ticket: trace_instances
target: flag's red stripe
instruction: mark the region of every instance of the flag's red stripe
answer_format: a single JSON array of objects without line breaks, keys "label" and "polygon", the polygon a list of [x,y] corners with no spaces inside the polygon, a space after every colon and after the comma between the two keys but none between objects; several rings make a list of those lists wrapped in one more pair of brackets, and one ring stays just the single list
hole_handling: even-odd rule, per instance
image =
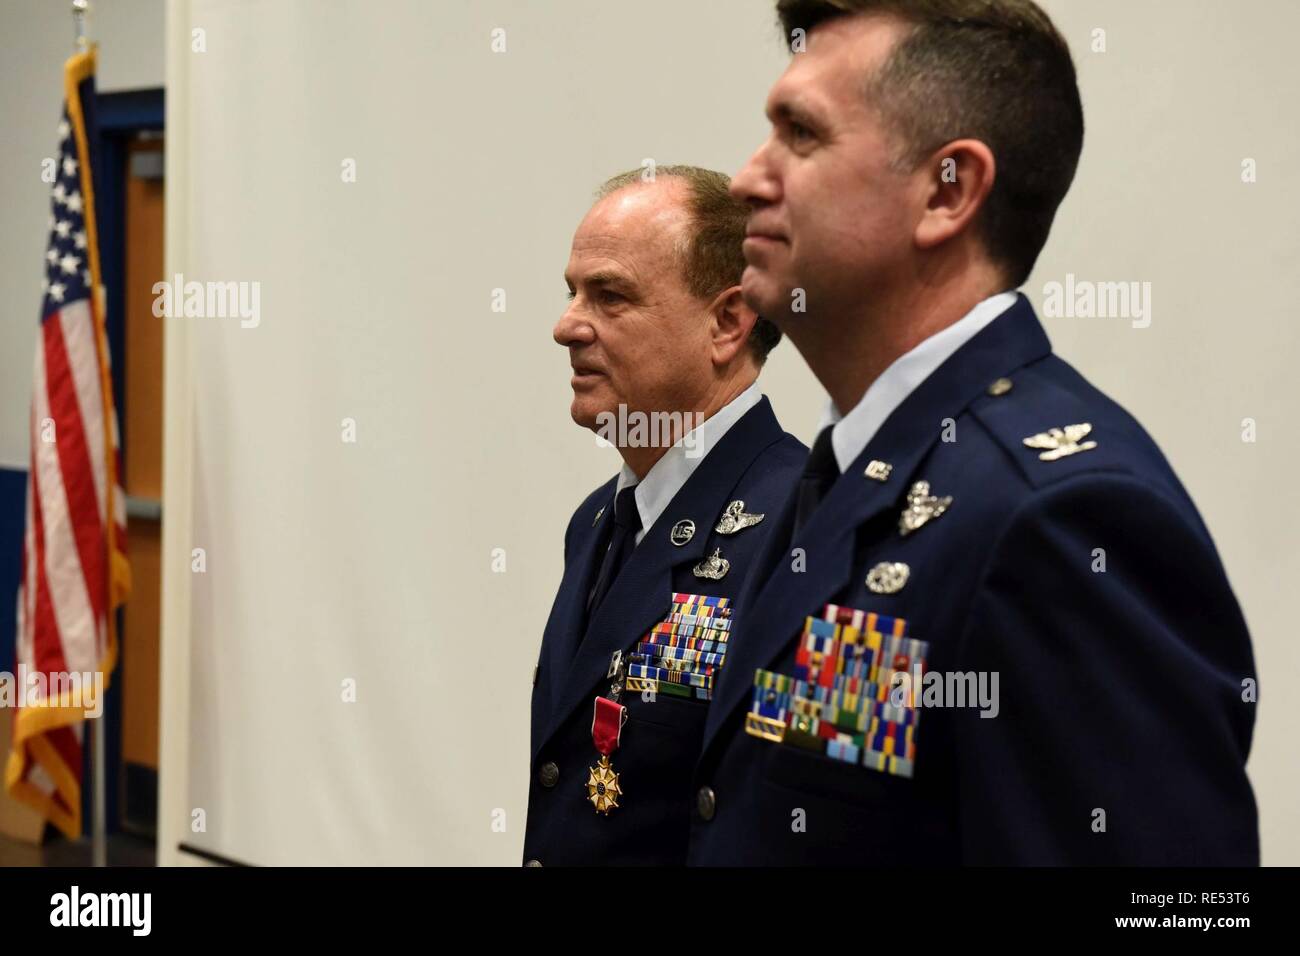
[{"label": "flag's red stripe", "polygon": [[91,460],[72,370],[69,364],[60,320],[52,316],[43,325],[45,343],[47,392],[51,416],[56,422],[56,445],[71,522],[91,609],[97,621],[106,614],[106,538],[97,500]]},{"label": "flag's red stripe", "polygon": [[63,726],[51,730],[44,735],[73,773],[79,784],[82,779],[82,752],[81,745],[72,727],[68,726]]},{"label": "flag's red stripe", "polygon": [[[36,591],[34,603],[33,648],[33,667],[43,672],[57,671],[66,672],[68,668],[61,639],[51,601],[46,573],[45,534],[41,499],[42,495],[33,451],[30,479],[33,496],[33,518],[36,527],[35,532]],[[34,443],[40,439],[34,432],[32,438]]]}]

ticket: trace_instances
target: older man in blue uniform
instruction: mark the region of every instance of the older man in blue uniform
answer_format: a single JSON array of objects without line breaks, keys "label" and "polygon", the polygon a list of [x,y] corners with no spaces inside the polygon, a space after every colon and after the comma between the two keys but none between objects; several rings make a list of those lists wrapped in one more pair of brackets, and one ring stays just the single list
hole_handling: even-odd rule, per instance
[{"label": "older man in blue uniform", "polygon": [[565,571],[543,638],[532,700],[531,775],[524,858],[527,865],[684,864],[693,794],[691,775],[716,677],[732,645],[736,593],[801,472],[807,449],[782,430],[755,379],[780,333],[745,304],[739,288],[747,207],[729,195],[727,176],[698,168],[668,166],[647,181],[640,170],[610,179],[576,232],[565,276],[572,302],[555,328],[554,339],[568,350],[574,372],[572,418],[618,447],[624,463],[620,473],[590,494],[575,511],[565,534]]},{"label": "older man in blue uniform", "polygon": [[[732,184],[752,209],[742,287],[747,301],[786,332],[829,393],[830,407],[794,498],[780,516],[735,620],[742,634],[716,689],[698,765],[689,861],[698,864],[1257,864],[1257,810],[1245,770],[1253,726],[1255,674],[1248,632],[1206,526],[1157,446],[1134,419],[1055,355],[1028,299],[1012,291],[1027,278],[1075,172],[1083,137],[1082,110],[1069,49],[1044,13],[1028,0],[780,0],[782,25],[807,39],[767,98],[772,133]],[[807,309],[790,310],[797,289]]]}]

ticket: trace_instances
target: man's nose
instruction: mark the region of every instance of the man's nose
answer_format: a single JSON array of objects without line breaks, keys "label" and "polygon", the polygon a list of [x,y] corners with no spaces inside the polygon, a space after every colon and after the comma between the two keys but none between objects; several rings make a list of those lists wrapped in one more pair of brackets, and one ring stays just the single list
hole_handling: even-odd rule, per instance
[{"label": "man's nose", "polygon": [[769,139],[756,150],[742,168],[732,179],[730,186],[730,193],[733,198],[753,206],[769,204],[777,201],[779,191],[768,162]]},{"label": "man's nose", "polygon": [[593,327],[579,308],[575,299],[565,311],[557,322],[553,330],[553,338],[556,343],[565,347],[589,344],[594,341],[595,335]]}]

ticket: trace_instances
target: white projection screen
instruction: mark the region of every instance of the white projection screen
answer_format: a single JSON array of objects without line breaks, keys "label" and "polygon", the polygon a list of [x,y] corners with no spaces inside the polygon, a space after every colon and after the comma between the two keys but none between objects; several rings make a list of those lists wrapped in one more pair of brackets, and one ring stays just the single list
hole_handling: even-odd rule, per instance
[{"label": "white projection screen", "polygon": [[[651,157],[734,170],[761,129],[761,93],[784,62],[768,18],[751,18],[742,33],[729,26],[740,4],[671,5],[649,18],[641,6],[598,3],[218,2],[183,4],[170,11],[169,148],[189,162],[169,184],[172,272],[203,281],[259,281],[261,319],[169,319],[188,346],[168,359],[190,367],[192,529],[171,557],[190,585],[188,725],[181,842],[247,863],[518,863],[525,810],[529,689],[543,626],[561,573],[563,532],[574,506],[617,468],[617,457],[568,420],[569,360],[550,333],[565,304],[562,274],[572,233],[602,179]],[[786,406],[812,429],[819,399],[793,353],[781,365],[804,394]],[[728,30],[728,70],[672,70],[668,63],[708,63]],[[202,547],[207,571],[191,573],[191,549]],[[506,53],[491,50],[495,27],[505,28]],[[342,681],[355,680],[356,702],[342,701]],[[188,818],[202,809],[206,831],[194,833]],[[633,55],[610,37],[637,36]],[[683,35],[679,20],[688,7],[695,31]],[[204,30],[205,52],[193,52],[194,29]],[[345,418],[355,422],[355,443],[344,442]],[[505,312],[493,312],[495,289],[504,290]],[[343,181],[346,161],[355,160],[355,182]]]},{"label": "white projection screen", "polygon": [[[631,1],[173,0],[168,6],[167,273],[199,281],[248,283],[258,291],[256,323],[236,317],[168,318],[160,863],[200,862],[179,844],[251,864],[519,864],[526,798],[530,678],[562,563],[563,533],[572,510],[619,462],[569,421],[568,357],[550,338],[566,299],[562,276],[572,232],[603,178],[649,160],[735,171],[767,132],[761,102],[786,60],[768,0]],[[1239,423],[1248,415],[1277,437],[1292,414],[1280,385],[1297,350],[1297,240],[1275,217],[1299,205],[1278,104],[1237,100],[1224,78],[1253,71],[1253,89],[1286,91],[1298,11],[1290,3],[1260,4],[1293,29],[1235,29],[1236,4],[1180,3],[1179,30],[1166,33],[1167,4],[1046,2],[1076,51],[1090,128],[1079,177],[1027,292],[1039,304],[1044,284],[1068,275],[1154,282],[1152,327],[1047,320],[1057,349],[1148,424],[1202,508],[1251,623],[1261,675],[1295,669],[1285,583],[1300,575],[1289,531],[1257,505],[1300,466],[1294,443],[1260,440],[1243,467]],[[1300,810],[1286,798],[1298,705],[1277,700],[1261,709],[1252,761],[1266,862],[1297,862]],[[780,417],[804,441],[812,440],[824,396],[789,345],[779,347],[762,378]],[[1244,198],[1237,171],[1243,156],[1260,156],[1261,182]],[[1099,24],[1108,27],[1112,53],[1092,56],[1088,39]],[[1187,151],[1213,109],[1218,142]]]}]

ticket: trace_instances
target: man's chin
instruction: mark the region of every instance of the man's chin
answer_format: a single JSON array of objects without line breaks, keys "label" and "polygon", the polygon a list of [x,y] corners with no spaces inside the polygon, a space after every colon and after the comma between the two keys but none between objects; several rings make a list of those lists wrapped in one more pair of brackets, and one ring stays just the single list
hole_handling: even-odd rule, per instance
[{"label": "man's chin", "polygon": [[598,404],[580,397],[575,397],[570,409],[571,417],[575,424],[583,428],[594,431],[599,427],[601,415],[610,411]]},{"label": "man's chin", "polygon": [[742,295],[748,305],[757,314],[783,328],[790,315],[793,302],[793,289],[775,280],[770,274],[760,271],[753,266],[748,266],[743,273],[741,287]]}]

